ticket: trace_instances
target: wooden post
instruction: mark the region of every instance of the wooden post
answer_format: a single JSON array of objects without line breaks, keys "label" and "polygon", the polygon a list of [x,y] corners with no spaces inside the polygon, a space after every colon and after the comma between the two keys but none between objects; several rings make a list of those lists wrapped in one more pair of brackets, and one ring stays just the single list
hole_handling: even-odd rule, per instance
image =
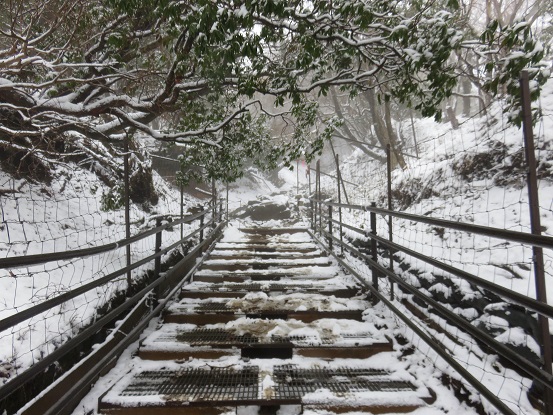
[{"label": "wooden post", "polygon": [[[531,228],[532,234],[541,235],[541,222],[540,218],[537,173],[537,166],[535,156],[534,140],[531,107],[531,102],[528,71],[522,71],[520,81],[522,102],[523,130],[526,158],[528,169],[527,177],[529,197]],[[544,266],[543,251],[542,247],[533,247],[533,256],[535,283],[537,300],[547,304],[546,286]],[[541,348],[543,359],[543,368],[547,373],[552,373],[552,363],[551,342],[548,318],[539,314],[538,320],[541,336]],[[549,388],[545,388],[545,393],[544,400],[545,414],[549,415],[553,415],[553,392]]]}]

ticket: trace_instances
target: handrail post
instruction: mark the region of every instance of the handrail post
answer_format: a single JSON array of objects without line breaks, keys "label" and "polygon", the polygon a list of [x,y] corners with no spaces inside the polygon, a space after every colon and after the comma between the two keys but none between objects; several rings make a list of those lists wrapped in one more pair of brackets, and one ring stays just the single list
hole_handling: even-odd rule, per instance
[{"label": "handrail post", "polygon": [[221,197],[219,200],[219,215],[218,222],[222,222],[223,220],[223,200]]},{"label": "handrail post", "polygon": [[[391,211],[392,209],[392,197],[391,174],[392,170],[391,161],[391,147],[389,143],[386,148],[387,168],[387,192],[388,210]],[[390,242],[393,242],[393,217],[390,215],[388,215],[388,238]],[[389,270],[394,273],[394,265],[393,250],[390,246],[388,249],[389,259]],[[393,300],[394,298],[394,283],[390,278],[390,299]]]},{"label": "handrail post", "polygon": [[333,241],[332,237],[333,233],[332,218],[332,205],[328,205],[328,226],[329,236],[328,238],[329,248],[331,252],[333,249]]},{"label": "handrail post", "polygon": [[[201,215],[200,220],[200,231],[199,242],[200,244],[203,242],[204,238],[204,232],[203,228],[204,224],[205,212]],[[198,252],[198,256],[202,256],[202,249],[200,248]]]},{"label": "handrail post", "polygon": [[[534,135],[532,125],[531,100],[529,82],[529,76],[527,71],[522,71],[520,80],[522,104],[523,124],[523,132],[527,165],[528,171],[527,176],[531,230],[533,235],[541,235],[541,223],[539,207],[538,185],[537,178],[537,166],[535,157],[534,140]],[[533,246],[533,252],[534,274],[535,278],[536,298],[539,302],[547,303],[543,250],[541,247]],[[552,373],[552,360],[551,341],[549,325],[549,320],[545,317],[539,314],[538,319],[538,323],[541,333],[541,349],[543,361],[543,367],[546,372]],[[553,415],[553,392],[548,388],[546,388],[543,400],[546,415]]]},{"label": "handrail post", "polygon": [[[156,254],[160,252],[161,251],[162,239],[162,234],[163,230],[161,230],[156,233],[155,248],[155,252]],[[155,278],[158,278],[160,274],[161,270],[161,256],[159,256],[155,258],[154,263],[155,264],[154,268],[154,272]],[[156,227],[160,227],[162,223],[161,224],[162,220],[159,216],[156,220]]]},{"label": "handrail post", "polygon": [[317,213],[319,221],[318,226],[319,229],[322,229],[322,225],[321,221],[322,211],[321,192],[320,185],[321,187],[320,180],[320,160],[317,160],[316,167],[316,183],[317,201],[318,199],[317,205],[318,211]]},{"label": "handrail post", "polygon": [[[124,181],[125,219],[125,231],[126,239],[130,239],[130,177],[129,154],[129,138],[127,135],[124,140]],[[128,268],[131,264],[131,249],[130,244],[126,246],[126,264]],[[130,295],[132,283],[131,271],[127,271],[127,294]]]},{"label": "handrail post", "polygon": [[[370,219],[371,235],[377,235],[376,218],[376,213],[370,211]],[[372,257],[373,261],[377,262],[377,242],[375,238],[371,238],[371,247]],[[374,288],[378,291],[378,274],[377,270],[373,266],[372,273],[372,283]],[[378,301],[376,296],[373,296],[372,300],[372,304],[375,305]],[[376,207],[376,203],[372,202],[370,207]]]},{"label": "handrail post", "polygon": [[314,219],[314,206],[313,199],[311,198],[309,199],[310,219],[311,227],[314,231],[315,230]]},{"label": "handrail post", "polygon": [[229,218],[229,184],[227,181],[226,186],[226,219],[228,222]]},{"label": "handrail post", "polygon": [[[341,174],[339,164],[339,156],[340,155],[336,154],[335,158],[337,174],[337,189],[338,203],[340,204],[342,203],[341,192]],[[339,229],[339,236],[341,244],[340,245],[340,255],[344,255],[343,248],[343,238],[342,215],[342,207],[340,206],[338,207]]]},{"label": "handrail post", "polygon": [[[182,183],[180,186],[180,219],[182,220],[184,217],[184,191]],[[184,237],[184,223],[180,223],[180,239],[182,240]]]}]

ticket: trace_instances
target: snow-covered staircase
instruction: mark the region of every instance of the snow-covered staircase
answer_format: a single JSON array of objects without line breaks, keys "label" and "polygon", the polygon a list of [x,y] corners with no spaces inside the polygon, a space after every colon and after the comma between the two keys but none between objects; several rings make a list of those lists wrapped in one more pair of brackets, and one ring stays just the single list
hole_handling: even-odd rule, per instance
[{"label": "snow-covered staircase", "polygon": [[311,241],[307,232],[301,228],[254,228],[238,230],[232,227],[196,274],[192,283],[184,287],[179,298],[167,307],[158,328],[143,340],[133,366],[117,383],[100,398],[98,409],[103,414],[156,415],[224,413],[237,407],[259,407],[259,413],[275,413],[279,407],[290,405],[286,413],[297,413],[307,408],[339,412],[357,411],[375,413],[409,412],[423,406],[434,398],[432,392],[417,380],[401,362],[401,353],[393,350],[391,335],[354,280],[345,274]]}]

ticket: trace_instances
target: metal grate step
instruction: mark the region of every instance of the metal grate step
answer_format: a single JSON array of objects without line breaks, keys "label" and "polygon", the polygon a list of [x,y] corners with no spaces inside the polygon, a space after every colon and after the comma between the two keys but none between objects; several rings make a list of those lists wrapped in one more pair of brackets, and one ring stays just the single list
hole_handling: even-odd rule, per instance
[{"label": "metal grate step", "polygon": [[352,287],[345,286],[302,284],[293,284],[295,283],[286,284],[278,282],[264,283],[252,283],[246,282],[244,283],[213,283],[204,285],[183,287],[180,294],[180,298],[187,298],[206,299],[216,297],[236,298],[242,297],[251,292],[280,293],[298,292],[305,293],[319,293],[325,295],[331,295],[341,298],[350,298],[356,296],[360,290]]},{"label": "metal grate step", "polygon": [[119,396],[142,396],[165,395],[178,397],[178,400],[188,402],[216,401],[233,402],[259,399],[259,367],[253,366],[238,370],[223,368],[213,368],[209,370],[196,368],[184,369],[178,372],[170,371],[148,371],[138,374],[128,386],[121,392]]},{"label": "metal grate step", "polygon": [[414,391],[417,389],[410,382],[385,379],[388,373],[382,370],[374,369],[363,369],[341,368],[332,370],[327,368],[307,369],[301,369],[291,365],[274,366],[273,376],[276,399],[301,399],[305,394],[313,392],[319,389],[327,389],[337,396],[343,396],[348,393],[357,392],[374,392],[383,391],[387,392]]},{"label": "metal grate step", "polygon": [[[100,400],[99,410],[108,409],[123,408],[128,411],[134,406],[157,408],[165,408],[189,406],[200,407],[251,405],[260,405],[264,406],[288,404],[300,404],[306,395],[319,390],[327,390],[334,398],[339,400],[339,406],[355,408],[357,405],[354,399],[343,401],[344,397],[351,397],[358,393],[378,393],[380,397],[379,403],[387,402],[389,406],[397,405],[396,393],[403,393],[404,398],[408,392],[411,401],[424,399],[412,383],[402,380],[390,379],[388,372],[376,369],[336,368],[299,368],[293,365],[274,366],[273,373],[260,373],[259,367],[253,365],[240,368],[186,368],[176,371],[163,370],[142,372],[133,376],[123,388],[110,391]],[[310,404],[329,404],[327,393],[320,402],[311,400]],[[271,379],[270,386],[263,386],[268,375]],[[383,392],[387,396],[383,402]]]}]

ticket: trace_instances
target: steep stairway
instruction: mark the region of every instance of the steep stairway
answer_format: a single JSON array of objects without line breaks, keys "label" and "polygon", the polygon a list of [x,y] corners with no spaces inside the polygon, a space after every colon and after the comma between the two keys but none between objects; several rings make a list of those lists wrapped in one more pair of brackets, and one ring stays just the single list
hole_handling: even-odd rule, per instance
[{"label": "steep stairway", "polygon": [[382,323],[377,311],[371,307],[366,295],[350,276],[345,275],[311,239],[305,228],[295,227],[237,229],[231,226],[200,269],[174,302],[167,307],[157,328],[143,340],[128,372],[99,399],[98,407],[100,414],[137,415],[213,414],[235,411],[237,407],[249,407],[249,413],[272,414],[287,405],[286,414],[300,413],[308,408],[333,412],[404,413],[423,407],[434,399],[432,392],[408,371],[400,353],[393,349],[392,332]]}]

